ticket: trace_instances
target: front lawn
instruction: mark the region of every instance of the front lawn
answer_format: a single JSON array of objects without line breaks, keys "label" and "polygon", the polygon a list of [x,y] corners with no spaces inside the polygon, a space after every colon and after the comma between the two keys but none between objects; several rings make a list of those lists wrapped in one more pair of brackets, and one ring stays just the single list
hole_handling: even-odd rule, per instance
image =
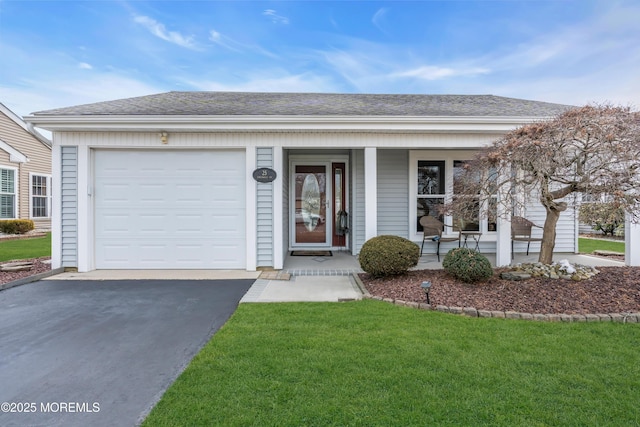
[{"label": "front lawn", "polygon": [[613,241],[596,239],[588,238],[579,238],[579,252],[589,254],[596,250],[603,250],[617,252],[624,254],[625,250],[625,243],[622,241]]},{"label": "front lawn", "polygon": [[298,303],[242,304],[231,319],[203,349],[166,393],[145,421],[144,426],[399,426],[452,425],[531,426],[640,425],[640,352],[640,325],[612,323],[547,323],[501,319],[470,318],[437,312],[416,310],[370,300],[348,303]]},{"label": "front lawn", "polygon": [[0,261],[18,260],[45,257],[51,256],[51,233],[47,233],[46,237],[32,238],[27,238],[12,240],[0,240]]}]

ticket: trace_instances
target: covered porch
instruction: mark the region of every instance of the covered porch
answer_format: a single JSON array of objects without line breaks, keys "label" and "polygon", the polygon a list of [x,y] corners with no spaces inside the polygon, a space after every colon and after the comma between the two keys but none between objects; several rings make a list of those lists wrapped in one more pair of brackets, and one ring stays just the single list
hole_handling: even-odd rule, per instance
[{"label": "covered porch", "polygon": [[[292,256],[288,254],[285,258],[283,271],[295,276],[307,275],[330,276],[348,275],[362,272],[357,257],[348,252],[342,251],[332,251],[332,256]],[[554,255],[554,262],[566,259],[571,263],[597,267],[608,266],[625,266],[624,262],[589,255],[568,253],[558,253]],[[425,254],[420,259],[418,264],[415,268],[416,270],[429,269],[442,269],[442,263],[438,261],[435,254]],[[527,255],[523,253],[516,253],[511,264],[524,263],[536,263],[539,255],[535,253]],[[496,264],[496,255],[492,253],[485,254],[494,268]]]}]

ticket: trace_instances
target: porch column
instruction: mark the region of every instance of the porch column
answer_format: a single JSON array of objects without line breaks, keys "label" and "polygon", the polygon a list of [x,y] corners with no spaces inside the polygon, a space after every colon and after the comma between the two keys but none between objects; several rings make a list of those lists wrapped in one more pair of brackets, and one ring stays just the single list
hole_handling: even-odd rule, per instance
[{"label": "porch column", "polygon": [[273,251],[274,249],[273,260],[274,264],[273,269],[278,270],[283,269],[284,259],[284,255],[283,226],[283,220],[284,216],[283,207],[283,150],[281,146],[273,146],[273,168],[277,174],[276,179],[273,183]]},{"label": "porch column", "polygon": [[625,264],[629,266],[640,266],[640,224],[632,222],[630,217],[627,213],[625,223]]},{"label": "porch column", "polygon": [[[505,200],[509,200],[509,195],[505,193],[504,186],[500,185],[498,190],[497,199],[497,225],[496,248],[496,266],[500,267],[510,265],[512,260],[511,245],[511,215],[504,202]],[[499,182],[509,178],[501,174],[498,178]]]},{"label": "porch column", "polygon": [[[511,225],[510,218],[506,218],[499,212],[497,221],[496,254],[496,266],[500,267],[510,265],[512,260],[511,245]],[[500,212],[501,208],[500,205],[498,205],[498,209]]]},{"label": "porch column", "polygon": [[377,236],[377,151],[376,147],[366,147],[364,150],[364,170],[365,204],[365,241],[376,236]]}]

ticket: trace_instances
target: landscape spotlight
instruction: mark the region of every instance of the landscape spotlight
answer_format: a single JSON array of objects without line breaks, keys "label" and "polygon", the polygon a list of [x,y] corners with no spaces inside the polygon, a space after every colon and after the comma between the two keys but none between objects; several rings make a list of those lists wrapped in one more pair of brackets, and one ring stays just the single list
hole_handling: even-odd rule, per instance
[{"label": "landscape spotlight", "polygon": [[421,287],[425,293],[427,301],[427,304],[430,304],[430,301],[429,294],[431,286],[431,282],[429,281],[424,281],[426,282],[422,282]]}]

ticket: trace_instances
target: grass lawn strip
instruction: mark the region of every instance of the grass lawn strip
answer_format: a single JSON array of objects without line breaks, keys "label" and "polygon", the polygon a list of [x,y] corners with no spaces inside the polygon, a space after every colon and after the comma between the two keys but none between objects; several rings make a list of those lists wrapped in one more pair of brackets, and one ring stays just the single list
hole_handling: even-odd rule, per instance
[{"label": "grass lawn strip", "polygon": [[17,239],[13,240],[4,240],[0,239],[0,262],[44,257],[51,256],[51,233],[47,233],[46,237]]},{"label": "grass lawn strip", "polygon": [[213,425],[300,426],[479,425],[506,426],[556,425],[639,425],[640,411],[637,402],[640,397],[640,325],[608,323],[543,323],[495,319],[468,318],[405,308],[376,301],[365,300],[352,303],[242,304],[232,318],[211,340],[167,392],[145,421],[144,426]]},{"label": "grass lawn strip", "polygon": [[617,241],[603,240],[591,238],[579,238],[579,252],[588,254],[592,253],[596,250],[603,250],[617,252],[624,254],[625,250],[625,243]]}]

